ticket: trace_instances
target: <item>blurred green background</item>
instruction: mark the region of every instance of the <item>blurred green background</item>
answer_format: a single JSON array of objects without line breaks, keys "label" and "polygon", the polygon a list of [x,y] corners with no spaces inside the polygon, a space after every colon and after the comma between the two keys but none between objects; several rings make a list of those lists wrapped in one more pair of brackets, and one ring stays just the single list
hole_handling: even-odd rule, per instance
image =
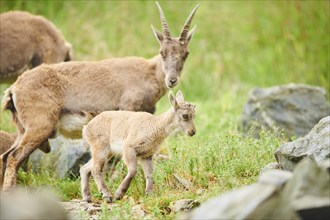
[{"label": "blurred green background", "polygon": [[[329,94],[330,89],[329,82],[329,25],[329,1],[160,1],[166,16],[172,35],[178,35],[189,13],[197,3],[201,4],[193,21],[193,25],[197,25],[197,30],[189,46],[191,52],[184,69],[182,79],[179,85],[175,90],[181,89],[188,99],[204,105],[218,103],[220,99],[226,98],[217,107],[224,104],[223,108],[231,108],[233,101],[239,104],[238,108],[242,108],[246,100],[248,91],[255,87],[267,87],[280,84],[295,83],[303,83],[324,87]],[[159,46],[150,28],[151,24],[161,30],[158,9],[153,1],[6,1],[0,0],[1,12],[12,10],[23,10],[42,15],[49,19],[62,31],[66,38],[74,46],[74,60],[98,60],[112,57],[131,56],[141,56],[150,58],[158,53]],[[163,101],[167,107],[167,100],[162,100],[157,108],[163,110]],[[242,109],[237,109],[238,114]]]},{"label": "blurred green background", "polygon": [[[220,96],[223,89],[228,89],[242,84],[248,87],[263,87],[294,82],[322,86],[329,90],[329,1],[160,1],[164,11],[173,35],[178,35],[190,10],[199,2],[201,5],[192,23],[197,25],[197,31],[190,45],[191,55],[187,61],[181,86],[190,96],[195,96],[202,99]],[[150,24],[160,28],[159,14],[153,1],[21,1],[1,1],[1,12],[12,10],[23,10],[42,15],[55,23],[65,36],[73,45],[76,60],[98,60],[118,56],[143,56],[147,58],[157,54],[159,46],[151,31]]]}]

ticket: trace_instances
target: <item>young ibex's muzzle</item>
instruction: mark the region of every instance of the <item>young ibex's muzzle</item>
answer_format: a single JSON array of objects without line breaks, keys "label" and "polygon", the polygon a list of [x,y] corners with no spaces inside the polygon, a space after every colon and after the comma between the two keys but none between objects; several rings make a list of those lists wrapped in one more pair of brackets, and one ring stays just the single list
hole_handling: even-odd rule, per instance
[{"label": "young ibex's muzzle", "polygon": [[189,130],[188,133],[189,136],[194,136],[196,134],[196,130],[195,129],[193,130]]}]

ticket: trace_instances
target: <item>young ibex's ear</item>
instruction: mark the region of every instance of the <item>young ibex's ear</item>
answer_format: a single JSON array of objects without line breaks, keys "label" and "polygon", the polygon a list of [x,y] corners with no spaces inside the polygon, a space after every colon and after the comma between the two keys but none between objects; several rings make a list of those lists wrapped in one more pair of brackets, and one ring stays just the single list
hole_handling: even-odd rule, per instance
[{"label": "young ibex's ear", "polygon": [[184,98],[182,92],[179,90],[176,95],[176,100],[179,102],[184,102]]},{"label": "young ibex's ear", "polygon": [[161,45],[164,39],[163,34],[156,29],[151,25],[151,27],[155,36],[157,40],[160,44]]},{"label": "young ibex's ear", "polygon": [[188,32],[187,37],[187,41],[189,42],[191,40],[194,33],[196,29],[196,25]]},{"label": "young ibex's ear", "polygon": [[174,111],[176,111],[178,106],[178,105],[177,101],[172,92],[173,91],[170,91],[168,96],[169,98],[170,103]]}]

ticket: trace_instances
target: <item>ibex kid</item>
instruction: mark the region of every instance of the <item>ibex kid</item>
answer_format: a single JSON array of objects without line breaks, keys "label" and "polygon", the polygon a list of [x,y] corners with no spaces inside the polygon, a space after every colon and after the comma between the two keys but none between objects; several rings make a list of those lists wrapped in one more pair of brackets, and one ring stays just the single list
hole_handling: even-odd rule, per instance
[{"label": "ibex kid", "polygon": [[121,199],[128,189],[131,181],[137,172],[137,160],[139,159],[145,175],[146,181],[146,192],[147,194],[153,191],[152,169],[152,158],[161,143],[173,130],[178,128],[189,136],[193,136],[196,132],[194,121],[195,115],[195,105],[185,102],[182,94],[179,90],[175,98],[171,91],[169,94],[169,100],[171,104],[171,109],[161,115],[157,116],[144,112],[116,111],[107,111],[103,112],[90,121],[83,129],[83,139],[90,147],[92,157],[90,161],[80,169],[83,200],[89,202],[91,201],[91,197],[89,183],[90,175],[92,174],[99,190],[107,201],[112,203],[112,197],[104,181],[103,169],[106,162],[113,156],[121,156],[128,169],[128,173],[115,193],[115,199]]}]

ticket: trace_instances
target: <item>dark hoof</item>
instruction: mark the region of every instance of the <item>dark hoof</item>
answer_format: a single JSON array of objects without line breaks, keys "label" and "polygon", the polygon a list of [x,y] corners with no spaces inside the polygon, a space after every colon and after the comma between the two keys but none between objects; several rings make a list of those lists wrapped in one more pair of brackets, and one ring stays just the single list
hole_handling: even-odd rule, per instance
[{"label": "dark hoof", "polygon": [[91,203],[92,202],[91,198],[84,198],[82,201],[84,202]]},{"label": "dark hoof", "polygon": [[112,197],[103,197],[103,201],[107,202],[108,203],[112,203]]},{"label": "dark hoof", "polygon": [[119,193],[115,193],[114,199],[117,200],[123,199],[121,198],[124,196]]},{"label": "dark hoof", "polygon": [[146,192],[145,194],[148,198],[149,197],[154,195],[154,192],[152,191],[148,191],[150,192]]}]

